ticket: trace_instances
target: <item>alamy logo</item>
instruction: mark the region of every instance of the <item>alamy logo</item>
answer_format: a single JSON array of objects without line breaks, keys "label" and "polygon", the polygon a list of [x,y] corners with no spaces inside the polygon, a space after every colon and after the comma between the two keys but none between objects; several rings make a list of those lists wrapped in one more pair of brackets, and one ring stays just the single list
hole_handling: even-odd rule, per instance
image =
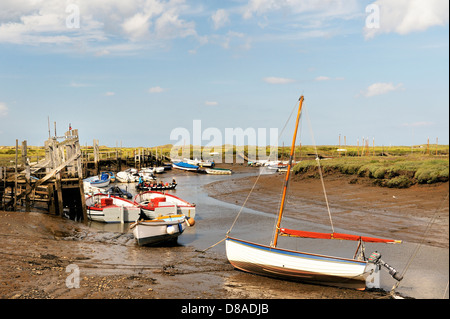
[{"label": "alamy logo", "polygon": [[78,265],[74,264],[71,264],[66,267],[66,272],[71,274],[66,278],[66,287],[70,289],[73,288],[80,288],[80,271]]},{"label": "alamy logo", "polygon": [[[243,157],[235,157],[233,151],[226,151],[223,157],[222,146],[245,146],[248,160],[253,161],[258,160],[269,160],[278,158],[278,128],[272,128],[268,129],[266,128],[225,128],[224,133],[217,128],[211,127],[202,130],[201,120],[193,120],[192,134],[188,129],[179,127],[172,130],[170,136],[170,140],[177,141],[173,146],[171,150],[170,157],[174,159],[179,158],[191,158],[191,148],[186,146],[194,145],[192,157],[207,159],[213,150],[217,155],[216,163],[221,163],[224,156],[224,163],[243,162]],[[270,156],[266,149],[266,145],[270,145]],[[203,141],[207,143],[203,147]],[[196,147],[194,146],[201,146],[201,148]]]},{"label": "alamy logo", "polygon": [[368,15],[366,18],[365,22],[365,26],[369,29],[376,29],[380,28],[380,9],[378,5],[376,4],[371,4],[367,6],[365,10]]},{"label": "alamy logo", "polygon": [[66,27],[69,29],[79,29],[80,27],[80,10],[78,5],[72,3],[72,4],[67,5],[65,12],[70,14],[66,17]]}]

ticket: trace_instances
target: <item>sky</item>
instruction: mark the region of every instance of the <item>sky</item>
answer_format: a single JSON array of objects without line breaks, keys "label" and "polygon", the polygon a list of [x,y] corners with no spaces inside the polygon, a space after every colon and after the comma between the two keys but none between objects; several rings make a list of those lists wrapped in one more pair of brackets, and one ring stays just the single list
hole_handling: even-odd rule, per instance
[{"label": "sky", "polygon": [[[141,147],[198,142],[203,145],[224,144],[229,130],[259,133],[256,137],[259,145],[274,144],[268,135],[271,128],[279,131],[278,145],[291,142],[294,120],[292,113],[301,94],[305,99],[299,138],[304,145],[336,145],[340,142],[351,146],[368,139],[377,146],[425,144],[429,138],[430,143],[449,144],[449,0],[387,0],[365,1],[343,0],[233,0],[226,1],[190,0],[0,0],[0,145],[15,145],[15,141],[27,140],[29,145],[42,146],[48,137],[49,121],[54,136],[54,122],[59,137],[70,127],[79,130],[81,145],[92,145],[94,139],[107,146]],[[216,132],[214,140],[209,133]]]}]

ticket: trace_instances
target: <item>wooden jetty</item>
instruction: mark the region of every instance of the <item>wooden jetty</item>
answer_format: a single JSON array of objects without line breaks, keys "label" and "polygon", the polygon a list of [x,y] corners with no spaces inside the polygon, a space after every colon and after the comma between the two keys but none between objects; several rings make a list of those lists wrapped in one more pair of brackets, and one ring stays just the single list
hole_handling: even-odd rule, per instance
[{"label": "wooden jetty", "polygon": [[112,171],[117,172],[129,167],[141,168],[155,165],[159,166],[170,159],[144,148],[132,149],[108,149],[108,151],[100,151],[99,140],[93,140],[93,147],[81,149],[79,141],[78,130],[70,128],[63,136],[57,137],[55,124],[55,136],[50,136],[50,129],[48,139],[45,143],[45,157],[31,164],[28,154],[27,141],[22,142],[19,159],[19,143],[16,139],[15,160],[15,166],[0,167],[0,210],[21,210],[24,205],[27,212],[33,207],[46,208],[50,213],[63,216],[68,214],[72,219],[81,220],[87,220],[83,182],[83,178],[94,175],[98,175],[102,171]]},{"label": "wooden jetty", "polygon": [[78,220],[87,220],[87,216],[84,193],[81,151],[77,129],[70,129],[61,137],[50,137],[45,143],[45,158],[35,163],[30,163],[27,153],[27,141],[22,141],[21,161],[18,157],[18,140],[16,140],[16,158],[14,168],[0,168],[0,209],[17,211],[25,202],[25,208],[28,212],[31,207],[39,203],[51,213],[63,216],[65,213]]}]

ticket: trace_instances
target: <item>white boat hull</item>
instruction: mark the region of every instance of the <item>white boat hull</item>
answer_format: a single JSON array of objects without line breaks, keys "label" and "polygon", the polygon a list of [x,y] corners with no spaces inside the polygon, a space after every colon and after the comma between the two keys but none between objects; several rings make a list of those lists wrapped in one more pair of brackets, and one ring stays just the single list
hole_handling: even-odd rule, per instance
[{"label": "white boat hull", "polygon": [[140,215],[140,209],[141,208],[137,207],[110,206],[112,207],[106,207],[102,209],[96,209],[91,207],[87,207],[87,213],[90,220],[99,222],[108,223],[129,223],[134,222],[138,220]]},{"label": "white boat hull", "polygon": [[365,289],[366,285],[366,278],[369,274],[367,268],[367,262],[350,259],[313,254],[281,249],[253,243],[229,237],[226,238],[226,252],[228,260],[235,268],[248,272],[261,275],[283,279],[334,286],[359,289]]},{"label": "white boat hull", "polygon": [[213,169],[207,168],[205,169],[206,173],[216,175],[231,175],[232,173],[232,171],[227,169]]},{"label": "white boat hull", "polygon": [[137,172],[131,171],[124,171],[116,173],[116,180],[122,183],[128,183],[137,182],[139,179],[139,175],[138,177]]},{"label": "white boat hull", "polygon": [[136,224],[132,225],[133,230],[133,234],[139,246],[140,245],[154,245],[166,242],[175,242],[177,239],[184,231],[187,226],[187,224],[185,216],[172,217],[161,219],[156,220],[140,221],[136,222]]},{"label": "white boat hull", "polygon": [[[108,223],[123,223],[134,222],[139,219],[141,211],[139,207],[132,202],[122,198],[113,196],[109,196],[105,194],[97,194],[92,196],[88,196],[86,199],[86,205],[88,218],[93,221]],[[102,203],[102,200],[108,199],[108,204]]]}]

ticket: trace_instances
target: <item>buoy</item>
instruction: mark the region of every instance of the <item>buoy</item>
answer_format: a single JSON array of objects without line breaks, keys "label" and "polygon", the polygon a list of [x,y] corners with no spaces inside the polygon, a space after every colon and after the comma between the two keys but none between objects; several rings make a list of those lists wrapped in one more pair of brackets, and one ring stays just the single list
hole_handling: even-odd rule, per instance
[{"label": "buoy", "polygon": [[195,225],[195,220],[191,217],[187,219],[186,218],[187,225],[190,227]]},{"label": "buoy", "polygon": [[166,230],[167,234],[168,234],[170,235],[175,233],[175,229],[172,225],[168,225],[170,226],[167,226]]}]

